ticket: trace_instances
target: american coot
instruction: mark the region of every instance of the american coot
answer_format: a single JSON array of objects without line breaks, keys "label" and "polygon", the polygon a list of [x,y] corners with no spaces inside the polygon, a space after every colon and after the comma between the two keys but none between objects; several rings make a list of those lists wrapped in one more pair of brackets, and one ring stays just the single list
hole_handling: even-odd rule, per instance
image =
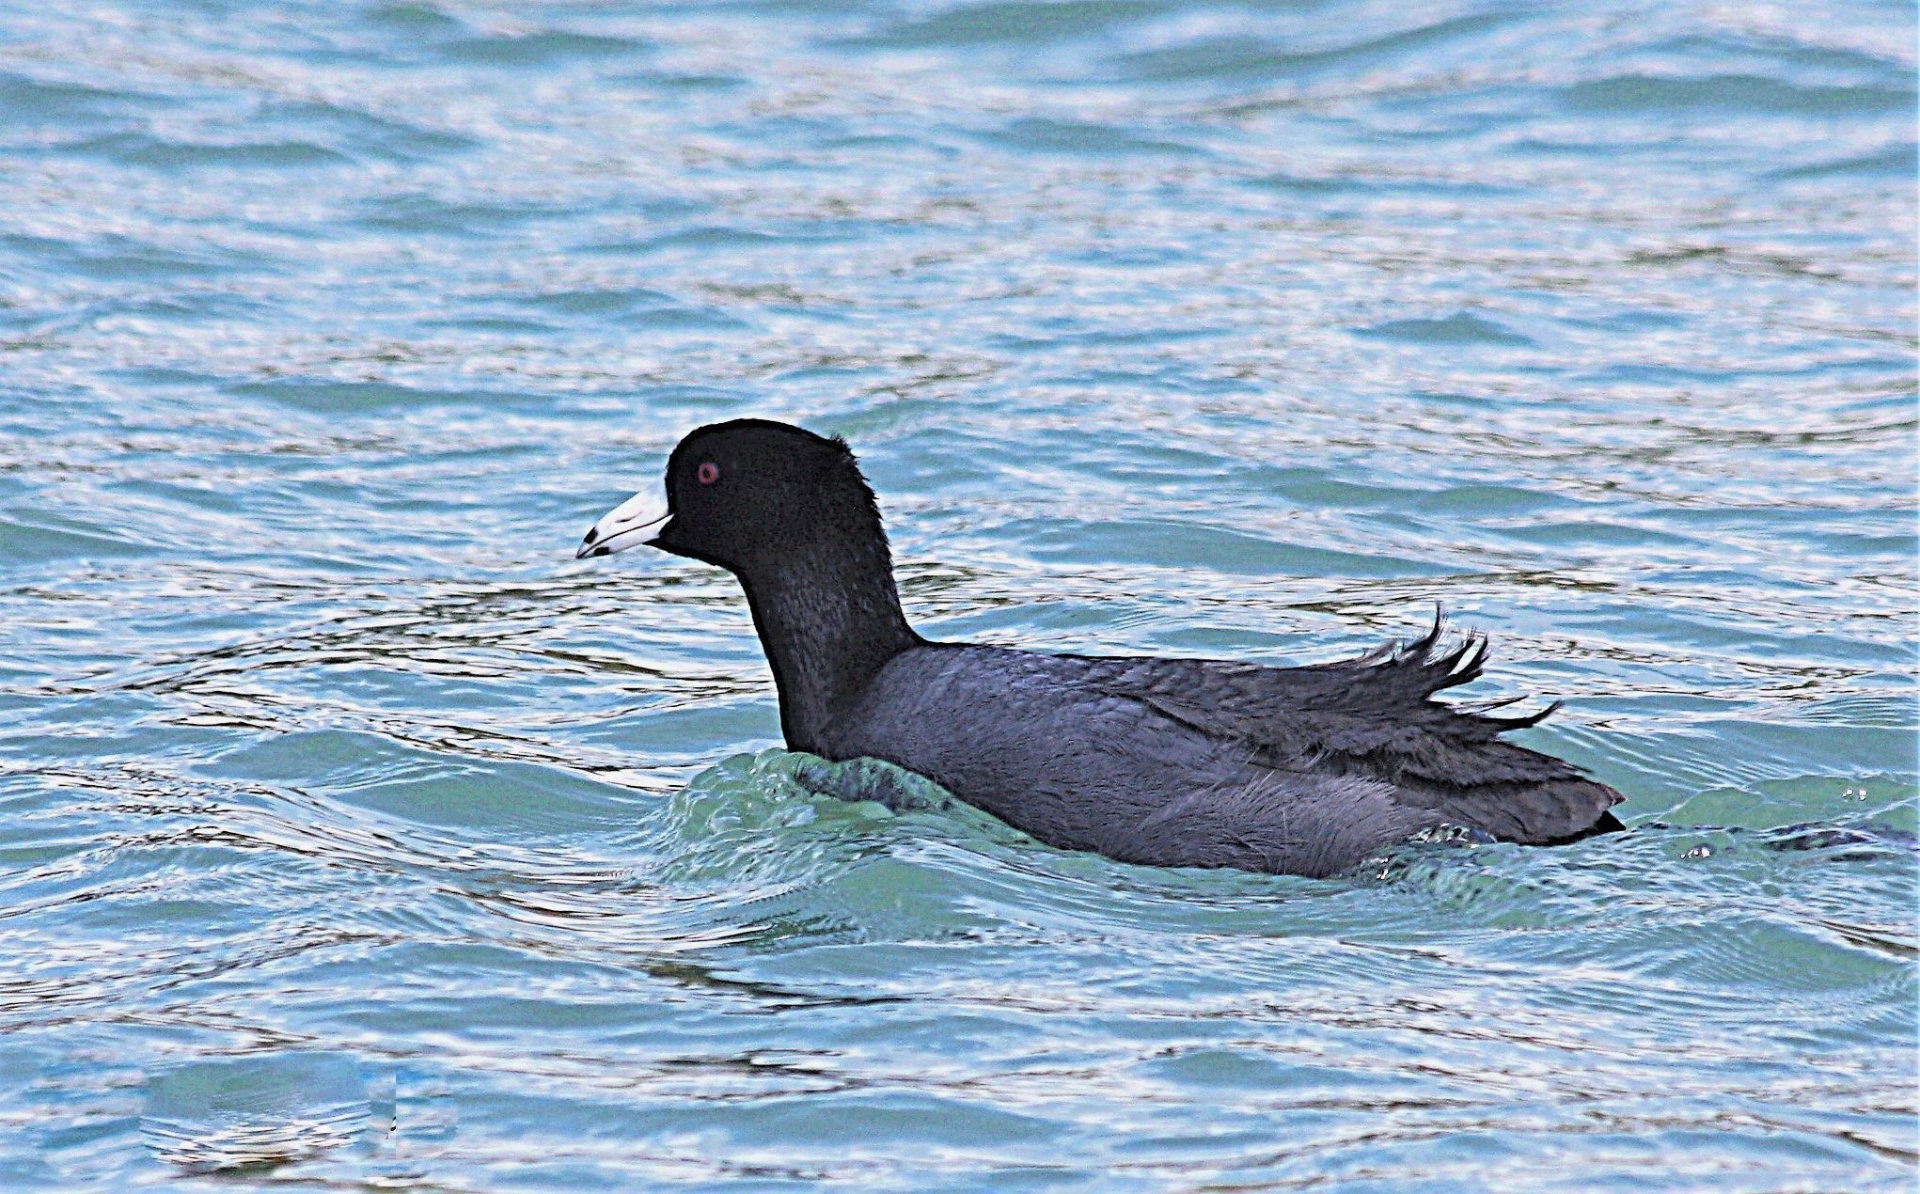
[{"label": "american coot", "polygon": [[1421,640],[1338,662],[1291,669],[1194,659],[1083,657],[927,641],[903,617],[878,505],[846,442],[775,422],[747,418],[699,428],[682,439],[667,463],[665,513],[639,496],[607,514],[587,532],[578,556],[604,555],[641,543],[724,568],[739,578],[773,673],[786,745],[833,760],[872,756],[918,773],[1045,843],[1139,863],[1328,876],[1418,832],[1450,825],[1528,844],[1560,844],[1621,827],[1608,809],[1622,797],[1565,762],[1500,740],[1502,732],[1534,724],[1544,716],[1496,717],[1439,703],[1433,694],[1476,678],[1485,658],[1484,638],[1442,650],[1440,619]]}]

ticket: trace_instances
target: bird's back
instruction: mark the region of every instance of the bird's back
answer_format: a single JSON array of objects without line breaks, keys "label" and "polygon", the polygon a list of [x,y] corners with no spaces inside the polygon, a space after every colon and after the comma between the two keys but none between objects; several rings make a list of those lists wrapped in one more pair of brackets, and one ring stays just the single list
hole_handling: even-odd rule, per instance
[{"label": "bird's back", "polygon": [[929,644],[899,653],[837,719],[821,748],[834,758],[875,756],[927,776],[967,801],[1050,844],[1155,865],[1230,866],[1271,872],[1322,875],[1336,872],[1422,829],[1451,822],[1524,843],[1566,840],[1592,830],[1619,795],[1564,763],[1497,739],[1500,733],[1536,719],[1499,719],[1441,704],[1432,694],[1477,675],[1482,652],[1473,641],[1448,656],[1435,653],[1436,633],[1406,649],[1318,667],[1284,669],[1206,660],[1057,656],[987,647]]}]

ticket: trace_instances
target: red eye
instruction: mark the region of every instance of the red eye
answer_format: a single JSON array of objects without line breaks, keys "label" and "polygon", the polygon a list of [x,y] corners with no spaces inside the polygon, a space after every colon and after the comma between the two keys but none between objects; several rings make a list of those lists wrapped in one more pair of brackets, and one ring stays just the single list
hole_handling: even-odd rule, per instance
[{"label": "red eye", "polygon": [[720,471],[716,464],[710,461],[701,463],[697,469],[696,476],[701,485],[711,485],[719,479]]}]

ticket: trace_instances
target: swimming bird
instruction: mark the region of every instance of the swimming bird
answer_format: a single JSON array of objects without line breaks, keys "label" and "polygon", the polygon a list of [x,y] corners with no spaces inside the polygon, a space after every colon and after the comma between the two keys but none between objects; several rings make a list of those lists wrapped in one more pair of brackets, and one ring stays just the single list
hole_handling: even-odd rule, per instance
[{"label": "swimming bird", "polygon": [[698,428],[681,439],[666,465],[664,512],[644,493],[620,505],[588,529],[576,557],[600,556],[643,544],[725,569],[739,579],[775,681],[787,748],[838,761],[872,756],[916,773],[1044,843],[1134,863],[1330,876],[1422,831],[1452,826],[1513,842],[1551,846],[1622,828],[1609,810],[1622,796],[1561,760],[1500,739],[1554,711],[1505,718],[1436,701],[1435,694],[1479,677],[1487,654],[1483,636],[1443,650],[1441,617],[1421,639],[1337,662],[1288,668],[1203,659],[1064,655],[927,640],[904,617],[877,500],[846,441],[765,419],[739,419]]}]

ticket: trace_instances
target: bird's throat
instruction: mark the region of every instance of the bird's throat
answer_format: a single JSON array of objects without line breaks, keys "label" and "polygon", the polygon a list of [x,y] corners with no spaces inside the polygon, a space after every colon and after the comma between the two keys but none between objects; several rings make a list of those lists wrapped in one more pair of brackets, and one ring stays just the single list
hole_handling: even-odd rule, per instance
[{"label": "bird's throat", "polygon": [[756,627],[776,681],[783,733],[789,749],[830,755],[834,716],[856,702],[880,669],[901,651],[922,641],[905,620],[889,565],[856,569],[825,561],[791,561],[757,575],[741,575]]}]

